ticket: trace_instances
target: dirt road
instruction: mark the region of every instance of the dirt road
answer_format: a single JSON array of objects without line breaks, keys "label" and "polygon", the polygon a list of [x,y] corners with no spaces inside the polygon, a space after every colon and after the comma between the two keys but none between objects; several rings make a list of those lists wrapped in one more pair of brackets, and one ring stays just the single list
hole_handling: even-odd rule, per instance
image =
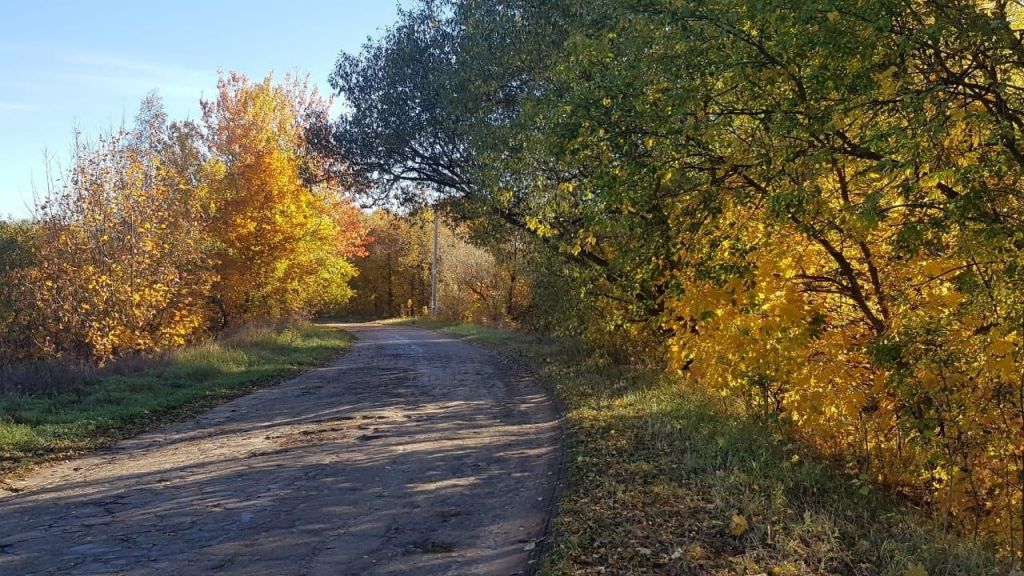
[{"label": "dirt road", "polygon": [[349,325],[358,339],[350,352],[336,362],[278,386],[235,400],[192,420],[121,443],[116,448],[65,463],[42,467],[14,484],[19,493],[0,493],[0,574],[7,575],[333,575],[507,575],[531,573],[555,487],[560,441],[556,410],[539,385],[484,349],[411,326]]}]

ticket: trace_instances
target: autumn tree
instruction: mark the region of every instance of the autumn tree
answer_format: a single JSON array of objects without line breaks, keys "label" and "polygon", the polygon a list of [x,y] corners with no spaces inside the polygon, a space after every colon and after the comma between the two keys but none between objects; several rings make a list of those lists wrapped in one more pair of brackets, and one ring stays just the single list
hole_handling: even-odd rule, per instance
[{"label": "autumn tree", "polygon": [[277,85],[271,76],[254,83],[241,74],[231,73],[219,79],[217,100],[203,103],[203,118],[212,159],[206,169],[212,204],[216,207],[210,231],[216,243],[217,301],[225,322],[236,323],[257,319],[283,318],[336,306],[352,295],[347,283],[356,272],[347,259],[361,252],[363,230],[356,206],[339,190],[339,183],[326,176],[320,159],[309,153],[306,127],[327,113],[328,104],[305,80],[289,77]]},{"label": "autumn tree", "polygon": [[31,339],[36,319],[34,314],[33,298],[25,279],[25,273],[35,262],[35,255],[38,245],[37,229],[31,222],[0,220],[0,366],[28,357],[36,350]]},{"label": "autumn tree", "polygon": [[539,293],[564,305],[538,304],[600,343],[628,342],[637,358],[662,356],[685,384],[724,398],[731,408],[774,417],[860,475],[921,496],[970,530],[995,536],[1011,557],[1024,553],[1024,391],[1020,374],[1024,310],[1020,270],[1024,121],[1022,28],[1018,5],[1009,2],[849,1],[780,6],[746,0],[695,2],[456,1],[423,3],[363,54],[340,59],[334,84],[352,105],[336,125],[333,148],[386,190],[428,188],[467,217],[529,233]]},{"label": "autumn tree", "polygon": [[35,223],[39,237],[35,260],[27,275],[35,297],[35,313],[41,316],[36,341],[45,353],[104,361],[121,354],[177,347],[207,332],[209,315],[207,301],[213,276],[206,237],[207,206],[201,192],[181,185],[181,177],[162,162],[160,155],[165,127],[158,100],[148,99],[136,128],[113,131],[92,142],[77,140],[71,170],[54,181],[36,208]]},{"label": "autumn tree", "polygon": [[352,261],[360,273],[351,283],[357,295],[343,308],[344,313],[371,318],[384,318],[418,314],[424,307],[429,305],[430,273],[430,249],[431,235],[425,221],[400,215],[380,208],[365,216],[368,226],[370,241],[363,256]]},{"label": "autumn tree", "polygon": [[520,325],[526,323],[533,310],[533,287],[535,280],[535,267],[531,265],[531,250],[536,249],[528,234],[517,228],[487,219],[459,217],[456,206],[443,205],[438,207],[451,215],[441,220],[446,223],[441,235],[440,306],[442,312],[455,319],[483,323]]},{"label": "autumn tree", "polygon": [[[530,280],[525,264],[522,245],[510,240],[488,249],[483,247],[470,229],[442,218],[439,236],[439,316],[449,319],[490,323],[507,323],[519,321],[528,308],[530,299]],[[368,216],[371,240],[366,255],[353,261],[360,273],[352,283],[357,295],[341,311],[347,314],[377,318],[418,315],[429,309],[433,237],[433,210],[423,209],[404,215],[381,209]]]}]

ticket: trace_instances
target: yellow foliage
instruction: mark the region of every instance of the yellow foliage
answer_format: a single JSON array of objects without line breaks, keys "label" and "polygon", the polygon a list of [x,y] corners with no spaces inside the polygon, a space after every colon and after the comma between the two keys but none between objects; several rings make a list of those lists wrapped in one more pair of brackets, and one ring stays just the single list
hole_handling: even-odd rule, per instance
[{"label": "yellow foliage", "polygon": [[212,199],[216,207],[211,230],[217,245],[218,301],[226,321],[233,322],[307,314],[318,309],[336,307],[352,295],[347,283],[356,272],[346,259],[361,252],[364,230],[357,207],[338,188],[338,182],[308,183],[304,172],[327,177],[326,171],[307,150],[303,120],[311,114],[326,115],[327,105],[307,84],[290,78],[284,85],[275,85],[271,76],[255,84],[239,74],[231,74],[221,78],[216,102],[204,102],[204,115],[215,156],[207,168]]},{"label": "yellow foliage", "polygon": [[95,146],[80,145],[66,186],[55,189],[38,208],[38,226],[41,236],[36,265],[28,272],[28,280],[34,287],[35,305],[40,315],[38,342],[45,352],[90,357],[103,361],[124,353],[165,349],[180,346],[206,331],[209,317],[206,301],[214,277],[206,250],[202,191],[179,188],[177,174],[164,166],[153,151],[133,147],[125,131],[101,139]]},{"label": "yellow foliage", "polygon": [[[692,237],[681,238],[677,282],[685,291],[667,303],[673,333],[668,347],[671,364],[692,386],[711,391],[743,411],[782,414],[797,433],[825,453],[848,461],[852,470],[896,487],[927,487],[937,508],[966,524],[995,535],[1020,534],[1024,456],[1024,391],[1020,365],[1024,350],[1013,326],[1012,311],[1022,303],[1005,270],[1016,263],[1004,258],[1005,248],[955,225],[946,227],[937,243],[949,247],[942,256],[901,250],[889,222],[865,228],[837,217],[847,205],[879,190],[868,178],[849,178],[841,195],[832,170],[823,170],[818,184],[826,191],[812,218],[833,219],[829,228],[808,226],[798,216],[780,220],[738,196],[726,200],[719,216]],[[899,204],[895,192],[882,203]]]},{"label": "yellow foliage", "polygon": [[736,514],[731,517],[729,524],[729,533],[733,536],[738,537],[743,535],[748,531],[749,527],[748,522],[744,516]]},{"label": "yellow foliage", "polygon": [[122,354],[157,351],[179,346],[232,322],[275,319],[307,314],[342,302],[352,294],[347,282],[356,272],[346,259],[361,253],[365,232],[357,206],[341,191],[342,184],[305,140],[309,121],[326,121],[327,103],[304,83],[293,79],[276,86],[270,77],[255,85],[242,76],[231,73],[220,81],[217,101],[203,104],[211,157],[204,157],[200,129],[192,123],[168,125],[156,98],[145,100],[137,129],[116,131],[91,145],[78,144],[71,170],[54,184],[38,208],[34,225],[39,237],[32,264],[22,275],[33,296],[32,306],[39,316],[30,336],[40,354],[74,356],[103,362]]}]

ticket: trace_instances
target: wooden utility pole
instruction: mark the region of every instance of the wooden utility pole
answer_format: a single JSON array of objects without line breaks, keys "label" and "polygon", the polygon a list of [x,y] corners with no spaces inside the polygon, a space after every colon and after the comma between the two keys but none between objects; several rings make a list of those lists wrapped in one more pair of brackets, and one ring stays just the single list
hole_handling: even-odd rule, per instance
[{"label": "wooden utility pole", "polygon": [[439,255],[439,211],[435,206],[434,210],[433,231],[433,252],[431,272],[431,288],[430,311],[431,317],[437,318],[438,312],[438,277]]}]

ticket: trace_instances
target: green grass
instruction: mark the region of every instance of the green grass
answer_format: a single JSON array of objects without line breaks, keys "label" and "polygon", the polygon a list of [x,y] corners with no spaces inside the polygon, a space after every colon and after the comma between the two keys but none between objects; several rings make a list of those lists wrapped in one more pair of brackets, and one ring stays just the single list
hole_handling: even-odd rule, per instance
[{"label": "green grass", "polygon": [[63,457],[96,448],[202,411],[235,397],[282,380],[306,367],[321,363],[340,353],[351,340],[351,336],[336,327],[303,326],[277,331],[255,331],[223,341],[212,341],[175,351],[149,368],[126,375],[110,375],[93,378],[78,390],[28,395],[0,395],[0,476],[39,461]]},{"label": "green grass", "polygon": [[[567,482],[543,574],[786,575],[903,575],[919,565],[929,576],[1011,574],[1011,567],[998,562],[985,543],[946,533],[929,512],[878,488],[870,488],[816,458],[772,424],[724,413],[714,401],[684,390],[676,380],[656,372],[614,366],[577,343],[480,327],[417,321],[425,327],[497,348],[527,362],[554,388],[567,411]],[[740,536],[730,535],[729,522],[734,513],[743,516],[750,528]]]}]

